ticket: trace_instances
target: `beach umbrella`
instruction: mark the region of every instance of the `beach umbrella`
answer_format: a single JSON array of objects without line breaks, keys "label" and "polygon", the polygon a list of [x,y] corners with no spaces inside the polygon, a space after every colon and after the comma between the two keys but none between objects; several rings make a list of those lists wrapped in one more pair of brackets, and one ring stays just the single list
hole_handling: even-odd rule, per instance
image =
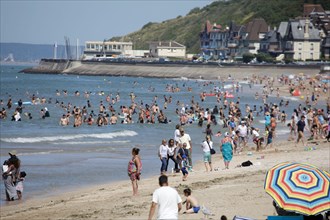
[{"label": "beach umbrella", "polygon": [[283,210],[299,213],[305,215],[316,215],[327,210],[330,210],[330,174],[311,165],[296,163],[284,162],[273,167],[267,172],[264,186],[265,190]]}]

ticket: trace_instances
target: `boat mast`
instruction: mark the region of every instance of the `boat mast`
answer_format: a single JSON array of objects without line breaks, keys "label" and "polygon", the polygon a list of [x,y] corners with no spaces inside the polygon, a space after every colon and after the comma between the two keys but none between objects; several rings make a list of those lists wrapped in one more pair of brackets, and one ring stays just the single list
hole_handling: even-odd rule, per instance
[{"label": "boat mast", "polygon": [[79,60],[79,40],[77,37],[76,51],[76,59]]},{"label": "boat mast", "polygon": [[57,42],[55,42],[54,45],[54,53],[53,51],[54,55],[53,54],[54,57],[52,58],[57,59]]}]

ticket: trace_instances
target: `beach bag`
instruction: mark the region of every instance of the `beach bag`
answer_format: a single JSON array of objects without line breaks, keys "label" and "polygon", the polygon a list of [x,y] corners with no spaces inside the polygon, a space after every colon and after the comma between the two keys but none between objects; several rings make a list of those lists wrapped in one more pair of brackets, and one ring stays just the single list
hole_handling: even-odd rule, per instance
[{"label": "beach bag", "polygon": [[212,148],[211,148],[208,141],[207,140],[208,147],[209,145],[211,155],[215,154],[217,152]]},{"label": "beach bag", "polygon": [[241,165],[243,167],[245,167],[253,165],[253,163],[252,162],[248,160],[248,161],[243,162]]},{"label": "beach bag", "polygon": [[211,149],[210,150],[210,151],[212,155],[216,153],[216,152],[213,148]]},{"label": "beach bag", "polygon": [[211,154],[215,154],[216,153],[214,149],[213,148],[209,151],[211,151]]}]

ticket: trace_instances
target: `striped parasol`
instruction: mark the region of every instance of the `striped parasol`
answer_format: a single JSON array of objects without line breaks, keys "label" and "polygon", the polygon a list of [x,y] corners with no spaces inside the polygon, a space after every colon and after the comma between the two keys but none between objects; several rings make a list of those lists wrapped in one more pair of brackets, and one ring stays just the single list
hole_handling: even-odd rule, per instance
[{"label": "striped parasol", "polygon": [[280,207],[287,211],[291,211],[305,215],[316,215],[327,210],[330,210],[330,175],[325,171],[323,171],[311,165],[285,162],[277,165],[270,169],[267,173],[264,186],[265,190],[275,201]]}]

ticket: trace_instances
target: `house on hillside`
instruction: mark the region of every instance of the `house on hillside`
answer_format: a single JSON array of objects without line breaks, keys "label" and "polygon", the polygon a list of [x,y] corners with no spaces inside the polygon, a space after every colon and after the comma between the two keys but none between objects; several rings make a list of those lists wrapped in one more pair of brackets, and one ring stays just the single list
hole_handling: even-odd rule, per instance
[{"label": "house on hillside", "polygon": [[243,25],[238,25],[233,22],[231,22],[229,26],[228,48],[228,55],[232,57],[242,57],[243,51],[243,38],[245,38],[246,34],[246,27]]},{"label": "house on hillside", "polygon": [[321,39],[319,34],[319,30],[311,23],[309,19],[294,19],[287,22],[281,22],[278,29],[279,37],[279,42],[281,45],[284,55],[285,53],[285,58],[289,59],[306,61],[307,60],[320,60],[320,53]]},{"label": "house on hillside", "polygon": [[309,18],[315,27],[320,30],[320,35],[322,43],[321,44],[321,52],[325,59],[330,59],[330,11],[325,11],[321,5],[319,4],[304,4],[304,11],[303,15],[305,18]]},{"label": "house on hillside", "polygon": [[159,41],[157,42],[153,42],[149,43],[149,55],[152,57],[170,57],[185,58],[186,56],[186,47],[183,45],[175,41]]},{"label": "house on hillside", "polygon": [[248,52],[252,53],[253,54],[257,54],[259,49],[260,49],[260,42],[266,35],[268,31],[269,30],[268,25],[264,19],[262,18],[256,18],[249,22],[246,26],[246,37],[245,39],[244,46],[248,48]]},{"label": "house on hillside", "polygon": [[271,56],[276,57],[283,53],[282,42],[281,44],[282,40],[281,36],[277,30],[270,30],[270,31],[266,33],[265,37],[260,41],[260,48],[258,52],[267,53],[269,53]]},{"label": "house on hillside", "polygon": [[216,23],[212,24],[207,20],[205,24],[203,26],[199,36],[200,38],[200,48],[205,60],[212,59],[217,60],[219,59],[224,60],[222,59],[227,59],[228,50],[229,28],[222,28],[222,26],[218,24],[218,26]]}]

